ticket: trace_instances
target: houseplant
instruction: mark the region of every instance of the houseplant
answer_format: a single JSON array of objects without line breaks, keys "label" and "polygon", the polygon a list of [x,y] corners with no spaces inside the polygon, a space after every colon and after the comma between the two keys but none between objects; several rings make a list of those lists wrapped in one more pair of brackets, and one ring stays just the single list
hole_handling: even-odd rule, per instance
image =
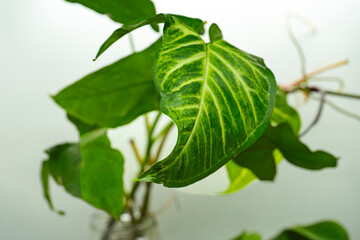
[{"label": "houseplant", "polygon": [[[162,46],[158,56],[154,57],[155,53],[161,44],[159,41],[143,52],[134,54],[82,80],[61,92],[53,98],[69,112],[69,118],[78,126],[81,136],[80,144],[64,144],[48,150],[50,160],[44,163],[44,177],[48,166],[52,176],[72,194],[83,199],[93,205],[109,212],[114,218],[118,218],[124,207],[132,212],[132,203],[141,183],[135,182],[129,193],[124,195],[122,187],[122,157],[119,152],[111,148],[105,134],[104,128],[120,126],[128,123],[143,113],[158,109],[160,101],[155,88],[161,93],[161,110],[174,120],[179,130],[179,143],[172,154],[164,161],[158,163],[137,180],[164,182],[165,186],[175,187],[187,185],[207,175],[229,160],[235,157],[236,163],[227,165],[232,177],[239,176],[232,170],[245,171],[237,166],[242,166],[252,170],[261,179],[273,179],[275,166],[272,153],[275,148],[279,148],[288,161],[307,168],[321,168],[335,165],[337,159],[323,152],[311,153],[298,141],[296,136],[299,129],[299,120],[294,110],[287,106],[284,92],[279,90],[276,102],[278,106],[272,117],[273,124],[280,124],[265,131],[266,135],[262,135],[272,111],[275,94],[274,80],[271,73],[259,59],[240,51],[221,40],[221,32],[215,24],[210,27],[211,44],[204,49],[204,45],[197,33],[203,31],[201,20],[162,14],[153,17],[154,11],[134,19],[120,21],[126,25],[114,33],[100,50],[99,55],[108,48],[110,44],[127,32],[146,24],[151,24],[156,29],[156,23],[166,22]],[[172,123],[157,135],[152,136],[159,116],[152,123],[148,123],[148,139],[147,154],[139,157],[141,173],[156,161],[158,154],[150,155],[154,142],[165,137]],[[321,156],[319,162],[299,161],[298,156],[291,156],[291,149],[280,142],[286,139],[303,148],[307,160],[316,154]],[[185,36],[199,43],[192,46],[193,42],[183,42],[188,48],[173,43],[173,36],[183,28],[189,33]],[[180,72],[172,79],[162,76],[175,71],[163,67],[179,66],[185,60],[187,64],[186,74]],[[119,93],[106,99],[97,97],[95,102],[90,96],[106,92],[115,88],[120,89]],[[264,85],[246,92],[247,87],[238,87],[242,83],[253,84],[257,80]],[[153,86],[152,71],[152,61],[156,61],[155,77],[155,87]],[[301,85],[286,90],[290,92],[298,88],[308,91],[316,91]],[[145,200],[141,215],[145,216],[148,208]],[[280,139],[272,138],[285,131],[286,137]],[[228,55],[235,60],[218,62]],[[187,78],[191,86],[179,85]],[[247,72],[249,67],[255,69],[255,73]],[[260,153],[265,155],[261,158],[252,155]],[[176,48],[176,53],[169,51],[171,47]],[[144,9],[153,9],[143,7],[145,3],[138,3]],[[191,65],[192,58],[199,60]],[[179,90],[179,95],[172,94],[175,90]],[[186,117],[193,118],[195,114],[196,118],[184,121]],[[208,113],[211,120],[205,121]],[[186,138],[187,130],[192,133]],[[96,6],[89,6],[100,12]],[[188,159],[202,159],[196,162]],[[260,96],[252,95],[253,90]],[[113,19],[117,18],[115,14],[111,14]],[[253,149],[265,149],[260,152]],[[201,101],[195,102],[197,96]],[[221,88],[214,83],[222,84]],[[181,171],[173,167],[177,165]],[[239,153],[248,146],[246,151]],[[280,116],[286,114],[286,119]],[[165,166],[168,171],[162,171]],[[257,159],[265,162],[258,163]],[[194,74],[188,77],[189,72]],[[105,202],[102,196],[106,196]],[[228,50],[232,53],[223,52]],[[252,62],[247,66],[248,61]]]}]

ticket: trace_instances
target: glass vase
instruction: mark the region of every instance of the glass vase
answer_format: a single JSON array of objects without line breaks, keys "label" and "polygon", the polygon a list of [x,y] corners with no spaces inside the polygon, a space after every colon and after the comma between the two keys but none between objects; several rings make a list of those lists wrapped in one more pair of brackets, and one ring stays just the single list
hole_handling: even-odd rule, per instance
[{"label": "glass vase", "polygon": [[154,217],[148,216],[138,220],[135,224],[131,221],[131,217],[129,213],[125,212],[121,216],[119,221],[112,220],[110,216],[104,213],[97,213],[92,216],[91,222],[92,238],[90,239],[97,240],[160,240],[159,228],[157,221]]}]

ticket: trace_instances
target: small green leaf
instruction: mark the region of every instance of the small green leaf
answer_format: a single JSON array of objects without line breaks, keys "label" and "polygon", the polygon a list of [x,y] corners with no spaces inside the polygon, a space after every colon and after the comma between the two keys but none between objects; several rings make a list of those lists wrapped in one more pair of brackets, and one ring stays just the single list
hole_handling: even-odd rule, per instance
[{"label": "small green leaf", "polygon": [[159,14],[154,17],[131,24],[125,24],[120,28],[116,29],[111,35],[101,46],[94,60],[94,61],[103,53],[113,44],[121,38],[127,34],[138,28],[151,24],[163,23],[165,20],[165,14]]},{"label": "small green leaf", "polygon": [[316,223],[312,225],[306,226],[300,226],[289,228],[285,230],[272,240],[349,240],[349,237],[346,231],[340,224],[333,221],[324,221],[322,222]]},{"label": "small green leaf", "polygon": [[75,3],[79,3],[101,14],[105,14],[109,16],[113,20],[120,23],[126,24],[146,19],[156,14],[155,7],[152,1],[148,0],[66,0],[66,1]]},{"label": "small green leaf", "polygon": [[49,161],[47,160],[42,162],[41,175],[42,184],[43,190],[43,194],[48,204],[50,209],[54,211],[60,215],[64,215],[66,213],[63,211],[59,210],[55,210],[50,196],[49,185],[49,175],[50,177]]},{"label": "small green leaf", "polygon": [[313,170],[318,170],[329,167],[336,167],[338,159],[332,155],[323,151],[317,151],[313,152],[304,144],[299,140],[298,136],[296,136],[291,127],[287,123],[283,123],[275,127],[270,126],[265,133],[265,137],[270,141],[279,149],[286,160],[291,163],[297,166],[308,169]]},{"label": "small green leaf", "polygon": [[111,35],[101,46],[94,60],[94,61],[103,53],[113,44],[121,38],[127,34],[141,27],[148,25],[152,25],[160,23],[164,23],[168,15],[169,16],[175,16],[180,19],[200,34],[204,34],[204,23],[202,20],[183,16],[167,14],[159,14],[153,17],[136,23],[128,24],[123,25],[122,27],[115,30]]},{"label": "small green leaf", "polygon": [[247,149],[236,156],[233,160],[235,162],[239,165],[246,168],[250,169],[260,180],[268,180],[272,181],[275,177],[276,173],[276,165],[274,157],[273,152],[276,148],[276,146],[272,144],[269,140],[261,136],[256,142]]},{"label": "small green leaf", "polygon": [[261,240],[261,236],[259,234],[255,233],[249,233],[245,232],[243,233],[237,237],[232,239],[233,240]]},{"label": "small green leaf", "polygon": [[72,116],[90,126],[98,126],[111,128],[127,124],[139,116],[150,111],[159,109],[160,98],[155,88],[153,80],[153,65],[156,52],[162,43],[160,39],[145,50],[131,55],[93,73],[83,78],[71,85],[67,87],[52,98]]},{"label": "small green leaf", "polygon": [[121,153],[117,150],[111,148],[110,142],[106,135],[106,129],[98,129],[81,136],[81,142],[80,146],[82,162],[81,175],[81,193],[83,199],[92,205],[108,212],[113,218],[118,219],[123,209],[124,196],[123,177],[123,167],[124,159]]},{"label": "small green leaf", "polygon": [[209,31],[210,41],[213,42],[220,40],[224,39],[223,38],[222,32],[221,31],[217,24],[213,23],[210,28]]},{"label": "small green leaf", "polygon": [[81,199],[80,176],[81,162],[81,158],[79,144],[71,143],[64,143],[51,148],[45,151],[49,157],[49,168],[52,176],[57,183],[64,186],[65,190],[72,195]]},{"label": "small green leaf", "polygon": [[205,44],[196,30],[175,16],[167,16],[164,31],[164,42],[158,54],[155,69],[155,83],[161,94],[161,111],[167,115],[176,123],[178,130],[178,138],[176,146],[170,155],[162,161],[158,162],[138,178],[139,181],[151,181],[163,184],[168,187],[182,187],[193,183],[207,176],[222,166],[240,152],[250,146],[263,132],[268,124],[274,104],[276,92],[276,84],[273,74],[265,65],[262,59],[241,51],[223,40]]},{"label": "small green leaf", "polygon": [[50,196],[49,189],[49,178],[50,172],[49,167],[49,163],[48,161],[44,161],[42,162],[41,173],[41,177],[43,189],[43,193],[44,197],[46,200],[51,210],[53,210],[54,209],[52,201]]}]

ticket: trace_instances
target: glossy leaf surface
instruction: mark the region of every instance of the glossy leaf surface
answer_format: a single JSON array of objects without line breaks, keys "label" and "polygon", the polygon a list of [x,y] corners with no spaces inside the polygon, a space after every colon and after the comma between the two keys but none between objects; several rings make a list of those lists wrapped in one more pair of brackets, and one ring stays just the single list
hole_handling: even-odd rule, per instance
[{"label": "glossy leaf surface", "polygon": [[123,180],[123,169],[124,159],[121,153],[117,150],[111,148],[110,142],[106,135],[106,129],[99,129],[82,135],[80,146],[82,162],[81,175],[81,183],[80,181],[82,198],[92,205],[108,212],[113,218],[118,219],[123,209],[123,199],[124,195]]},{"label": "glossy leaf surface", "polygon": [[260,58],[253,56],[238,49],[224,41],[220,40],[206,44],[195,30],[178,18],[173,16],[168,16],[164,29],[164,42],[158,54],[155,69],[156,84],[161,94],[161,110],[174,121],[178,129],[178,139],[175,148],[167,158],[155,164],[146,172],[140,176],[137,180],[161,183],[169,187],[179,187],[191,184],[207,176],[222,166],[237,154],[250,145],[261,135],[266,127],[274,105],[276,90],[276,83],[273,75]]},{"label": "glossy leaf surface", "polygon": [[349,237],[345,229],[339,224],[335,222],[331,221],[324,221],[312,225],[306,226],[299,226],[291,228],[285,230],[280,234],[271,240],[349,240]]},{"label": "glossy leaf surface", "polygon": [[153,82],[153,65],[156,52],[161,44],[161,40],[159,40],[145,50],[131,55],[93,73],[85,77],[64,89],[55,96],[54,100],[71,115],[89,125],[95,125],[112,128],[129,123],[142,114],[159,108],[160,99]]},{"label": "glossy leaf surface", "polygon": [[156,14],[155,7],[152,1],[148,0],[66,0],[66,1],[75,3],[79,3],[99,13],[108,15],[111,19],[117,22],[125,24],[130,23],[136,21],[147,19],[152,16]]}]

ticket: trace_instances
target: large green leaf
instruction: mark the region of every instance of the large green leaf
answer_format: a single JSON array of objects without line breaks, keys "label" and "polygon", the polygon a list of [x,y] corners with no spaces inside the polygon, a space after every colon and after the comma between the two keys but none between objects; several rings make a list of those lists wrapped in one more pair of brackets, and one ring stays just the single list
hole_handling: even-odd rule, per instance
[{"label": "large green leaf", "polygon": [[333,221],[324,221],[322,222],[316,223],[312,225],[306,226],[300,226],[289,228],[285,230],[272,240],[349,240],[349,237],[346,231],[340,224]]},{"label": "large green leaf", "polygon": [[148,0],[66,0],[66,1],[75,3],[79,3],[99,13],[108,15],[112,19],[117,22],[125,24],[132,23],[132,22],[147,19],[152,16],[156,14],[155,7],[152,1]]},{"label": "large green leaf", "polygon": [[164,23],[166,19],[166,16],[175,16],[185,22],[200,34],[204,33],[203,21],[199,19],[190,18],[182,16],[176,15],[163,14],[159,14],[149,19],[148,19],[136,22],[136,23],[129,24],[125,24],[120,28],[116,29],[101,46],[97,53],[97,54],[94,60],[95,60],[103,53],[113,44],[121,38],[127,34],[139,28],[147,25],[152,24]]},{"label": "large green leaf", "polygon": [[170,187],[179,187],[191,184],[207,176],[222,166],[237,154],[251,145],[263,132],[267,126],[274,105],[276,90],[276,83],[273,75],[260,58],[241,51],[223,40],[219,40],[206,44],[194,29],[175,16],[168,16],[165,24],[163,45],[158,53],[155,68],[155,77],[156,84],[161,94],[161,110],[173,120],[178,127],[178,138],[175,148],[167,158],[154,165],[137,179],[141,181],[152,181]]},{"label": "large green leaf", "polygon": [[93,73],[81,79],[75,83],[65,88],[54,97],[55,101],[71,115],[85,123],[105,127],[115,127],[129,123],[140,115],[153,110],[159,109],[160,100],[153,81],[153,67],[155,55],[161,44],[161,40],[159,39],[147,49],[141,52],[133,54]]},{"label": "large green leaf", "polygon": [[124,159],[121,153],[117,150],[111,148],[110,142],[106,135],[106,129],[98,129],[81,136],[80,151],[81,151],[82,165],[80,176],[81,176],[81,180],[80,184],[81,188],[81,194],[83,199],[92,205],[108,212],[113,218],[118,219],[123,209],[124,196],[123,177],[123,169]]}]

